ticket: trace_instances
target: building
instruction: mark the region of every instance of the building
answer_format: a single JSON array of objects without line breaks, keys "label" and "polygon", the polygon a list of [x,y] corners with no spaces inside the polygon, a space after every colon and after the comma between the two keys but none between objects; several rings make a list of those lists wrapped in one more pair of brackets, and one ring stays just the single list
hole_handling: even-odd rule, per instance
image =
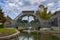
[{"label": "building", "polygon": [[56,14],[52,16],[50,20],[51,24],[51,26],[57,26],[55,27],[60,26],[60,11],[58,12],[56,12]]}]

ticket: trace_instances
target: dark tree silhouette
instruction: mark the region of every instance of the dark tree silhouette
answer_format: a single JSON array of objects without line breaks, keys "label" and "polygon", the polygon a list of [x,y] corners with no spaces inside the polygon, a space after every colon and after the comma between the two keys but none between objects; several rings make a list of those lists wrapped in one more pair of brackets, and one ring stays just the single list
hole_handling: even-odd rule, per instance
[{"label": "dark tree silhouette", "polygon": [[6,20],[6,17],[4,16],[4,12],[3,14],[1,7],[0,9],[0,20],[2,20],[3,24]]}]

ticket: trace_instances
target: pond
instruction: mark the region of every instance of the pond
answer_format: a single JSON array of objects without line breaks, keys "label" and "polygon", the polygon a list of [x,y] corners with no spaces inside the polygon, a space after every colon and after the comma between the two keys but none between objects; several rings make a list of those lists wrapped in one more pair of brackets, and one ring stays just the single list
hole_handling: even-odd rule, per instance
[{"label": "pond", "polygon": [[[53,35],[55,34],[45,33],[35,32],[37,31],[33,32],[30,32],[30,33],[23,31],[22,30],[19,36],[19,40],[60,40],[60,35],[58,34]],[[58,36],[57,37],[57,35],[58,35]]]}]

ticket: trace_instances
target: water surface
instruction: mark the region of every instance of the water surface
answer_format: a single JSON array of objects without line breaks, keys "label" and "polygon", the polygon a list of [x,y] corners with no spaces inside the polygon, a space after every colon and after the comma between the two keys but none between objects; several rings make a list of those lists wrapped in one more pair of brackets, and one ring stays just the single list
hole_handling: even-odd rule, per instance
[{"label": "water surface", "polygon": [[24,32],[22,31],[19,36],[19,40],[60,40],[60,34],[56,34],[58,35],[57,37],[55,33],[55,35],[49,33],[45,33],[35,32],[27,33],[29,32]]}]

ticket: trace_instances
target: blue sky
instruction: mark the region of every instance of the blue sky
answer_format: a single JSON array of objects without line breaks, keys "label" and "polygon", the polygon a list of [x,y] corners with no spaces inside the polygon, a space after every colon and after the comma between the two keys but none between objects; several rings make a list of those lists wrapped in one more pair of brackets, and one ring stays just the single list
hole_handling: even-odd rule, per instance
[{"label": "blue sky", "polygon": [[0,6],[2,9],[5,15],[8,15],[13,19],[18,15],[20,14],[22,10],[32,10],[36,11],[38,9],[38,5],[43,4],[49,8],[47,9],[53,12],[57,10],[60,10],[60,0],[0,0]]}]

